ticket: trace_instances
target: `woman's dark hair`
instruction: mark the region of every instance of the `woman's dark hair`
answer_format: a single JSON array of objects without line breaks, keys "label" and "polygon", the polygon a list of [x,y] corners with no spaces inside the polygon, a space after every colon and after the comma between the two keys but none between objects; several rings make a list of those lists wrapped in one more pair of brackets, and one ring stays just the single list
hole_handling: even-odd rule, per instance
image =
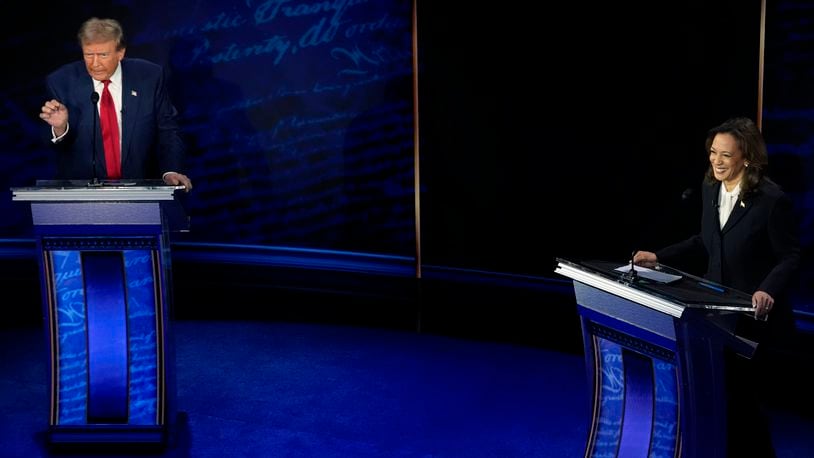
[{"label": "woman's dark hair", "polygon": [[[743,198],[756,190],[768,163],[768,154],[766,144],[760,131],[751,119],[743,117],[732,118],[709,130],[705,144],[707,153],[709,153],[714,139],[717,134],[725,133],[731,135],[735,140],[747,164],[741,184],[741,193],[739,198]],[[714,176],[712,165],[710,165],[705,176],[706,182],[711,183],[717,182]]]}]

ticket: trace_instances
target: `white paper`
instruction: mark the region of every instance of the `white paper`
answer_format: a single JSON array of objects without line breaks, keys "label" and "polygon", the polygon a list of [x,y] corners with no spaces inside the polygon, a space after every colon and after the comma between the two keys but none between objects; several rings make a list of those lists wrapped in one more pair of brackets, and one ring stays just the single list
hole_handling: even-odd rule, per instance
[{"label": "white paper", "polygon": [[[635,270],[638,276],[661,283],[671,283],[679,280],[683,277],[679,275],[675,275],[640,266],[635,266]],[[625,272],[630,272],[631,264],[626,264],[615,269],[616,271]]]}]

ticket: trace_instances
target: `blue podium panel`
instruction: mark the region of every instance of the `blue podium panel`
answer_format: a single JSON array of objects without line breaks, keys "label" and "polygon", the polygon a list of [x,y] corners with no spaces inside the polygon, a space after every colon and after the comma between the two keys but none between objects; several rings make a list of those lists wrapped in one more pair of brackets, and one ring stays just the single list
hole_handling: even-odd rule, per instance
[{"label": "blue podium panel", "polygon": [[746,357],[752,357],[757,344],[736,335],[734,331],[737,318],[745,312],[751,317],[751,296],[718,284],[715,289],[698,286],[709,282],[663,265],[664,272],[653,273],[649,278],[626,275],[617,271],[614,264],[598,261],[575,262],[560,260],[556,271],[573,279],[575,295],[582,328],[585,355],[593,406],[590,430],[585,453],[586,458],[625,457],[659,458],[726,457],[727,426],[724,369],[724,355],[727,350]]},{"label": "blue podium panel", "polygon": [[[114,429],[136,424],[140,431],[148,431],[150,426],[157,428],[147,436],[161,438],[153,434],[164,429],[166,405],[164,329],[163,280],[161,276],[159,242],[157,237],[105,238],[99,246],[94,246],[93,239],[46,237],[41,240],[47,287],[46,299],[53,359],[51,371],[51,430],[56,432],[63,426],[73,427],[70,441],[77,441],[85,435],[77,433],[76,426],[89,425],[92,437],[108,425]],[[64,249],[71,244],[81,245],[83,249]]]},{"label": "blue podium panel", "polygon": [[591,429],[586,452],[586,457],[677,457],[680,443],[679,394],[679,368],[674,348],[665,348],[649,342],[654,341],[665,342],[657,335],[646,336],[642,331],[626,333],[617,329],[632,330],[623,323],[580,306],[580,310],[590,381],[594,391]]},{"label": "blue podium panel", "polygon": [[15,200],[30,201],[35,234],[40,256],[42,293],[50,351],[49,377],[50,407],[48,439],[52,444],[165,444],[173,422],[174,386],[172,349],[170,344],[168,320],[171,297],[170,264],[168,237],[172,220],[184,222],[172,194],[179,188],[156,183],[92,188],[58,182],[47,186],[15,189]]},{"label": "blue podium panel", "polygon": [[87,423],[127,423],[128,412],[127,401],[128,368],[127,341],[127,312],[125,302],[122,252],[100,251],[87,251],[80,254],[83,273],[87,326],[86,330],[88,371]]}]

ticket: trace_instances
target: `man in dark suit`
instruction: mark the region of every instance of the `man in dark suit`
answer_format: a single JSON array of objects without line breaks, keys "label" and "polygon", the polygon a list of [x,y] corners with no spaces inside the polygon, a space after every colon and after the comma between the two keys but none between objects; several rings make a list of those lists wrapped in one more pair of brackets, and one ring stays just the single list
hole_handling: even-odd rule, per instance
[{"label": "man in dark suit", "polygon": [[119,23],[112,19],[91,18],[81,26],[78,36],[84,60],[67,64],[48,75],[46,81],[50,99],[42,106],[40,116],[50,127],[50,140],[58,152],[57,170],[59,179],[105,178],[110,179],[162,179],[169,185],[183,185],[188,192],[192,187],[191,180],[182,173],[185,148],[176,119],[177,113],[169,98],[163,70],[160,66],[142,59],[125,59],[125,45],[123,31]]},{"label": "man in dark suit", "polygon": [[755,317],[761,320],[741,320],[738,333],[761,342],[751,362],[733,356],[728,360],[727,381],[729,392],[729,456],[774,457],[767,419],[760,410],[759,400],[773,384],[777,374],[771,372],[767,357],[779,344],[793,341],[795,326],[788,291],[799,268],[801,253],[792,202],[779,186],[763,175],[768,162],[768,154],[765,142],[755,124],[749,118],[733,118],[710,130],[706,142],[710,165],[702,187],[703,209],[700,233],[686,240],[654,252],[641,251],[634,254],[634,263],[653,268],[661,261],[667,264],[694,253],[707,257],[706,278],[751,294]]}]

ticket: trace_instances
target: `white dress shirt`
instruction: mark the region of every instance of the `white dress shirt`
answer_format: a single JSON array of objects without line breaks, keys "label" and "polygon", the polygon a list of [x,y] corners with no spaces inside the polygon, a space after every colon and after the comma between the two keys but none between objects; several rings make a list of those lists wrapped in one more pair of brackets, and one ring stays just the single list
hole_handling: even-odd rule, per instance
[{"label": "white dress shirt", "polygon": [[721,183],[721,186],[719,194],[718,208],[719,214],[720,228],[724,227],[736,204],[739,196],[741,187],[739,182],[733,189],[732,191],[727,191],[724,183]]}]

